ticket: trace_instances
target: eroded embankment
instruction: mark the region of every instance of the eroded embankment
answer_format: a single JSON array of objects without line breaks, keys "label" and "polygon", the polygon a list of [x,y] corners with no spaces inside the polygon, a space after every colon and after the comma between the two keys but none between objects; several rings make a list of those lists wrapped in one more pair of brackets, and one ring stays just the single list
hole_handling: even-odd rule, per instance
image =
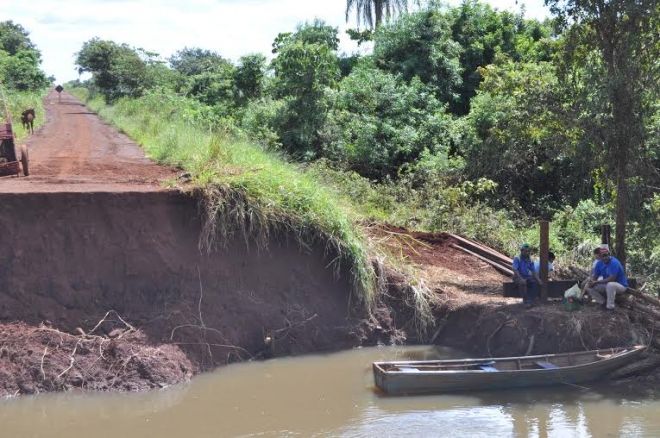
[{"label": "eroded embankment", "polygon": [[[5,325],[0,334],[0,372],[3,376],[0,393],[8,394],[21,390],[21,380],[30,380],[28,387],[35,390],[64,389],[74,386],[105,389],[128,389],[158,386],[187,379],[192,373],[237,360],[343,348],[359,345],[365,335],[363,315],[349,310],[350,285],[346,278],[335,278],[321,249],[303,250],[292,240],[283,237],[273,240],[263,252],[239,239],[221,243],[219,249],[210,252],[200,251],[198,243],[202,225],[197,199],[171,191],[146,193],[58,193],[0,194],[0,227],[2,238],[0,254],[0,321]],[[150,376],[154,357],[175,371],[164,376]],[[115,381],[119,372],[129,383]],[[99,379],[112,380],[113,384],[98,384]],[[77,360],[82,351],[89,361]],[[113,309],[104,322],[92,330]]]},{"label": "eroded embankment", "polygon": [[157,192],[0,194],[0,396],[77,388],[105,390],[143,390],[189,380],[195,373],[235,361],[341,349],[379,342],[433,343],[454,346],[477,356],[506,356],[530,353],[550,353],[627,345],[648,340],[648,333],[631,314],[621,309],[609,314],[595,307],[570,314],[559,305],[541,306],[528,312],[515,300],[499,297],[502,277],[478,260],[454,251],[444,235],[406,234],[403,230],[374,232],[372,237],[397,247],[394,237],[405,241],[407,263],[418,266],[416,285],[425,283],[431,321],[422,328],[416,292],[409,278],[388,270],[382,273],[384,287],[372,316],[358,306],[347,278],[335,278],[328,265],[333,256],[319,248],[301,249],[294,239],[274,235],[267,250],[260,250],[238,237],[210,252],[199,250],[199,240],[203,224],[197,198],[176,192]]}]

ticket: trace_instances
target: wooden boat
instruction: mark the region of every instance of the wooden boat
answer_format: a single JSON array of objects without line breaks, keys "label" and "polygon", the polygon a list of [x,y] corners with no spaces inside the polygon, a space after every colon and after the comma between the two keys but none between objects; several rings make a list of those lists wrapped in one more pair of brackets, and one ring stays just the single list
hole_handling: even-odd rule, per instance
[{"label": "wooden boat", "polygon": [[580,352],[516,357],[448,360],[378,362],[372,363],[376,386],[388,394],[395,395],[451,392],[460,391],[502,389],[563,384],[577,384],[597,380],[633,361],[645,350],[645,346],[624,347]]}]

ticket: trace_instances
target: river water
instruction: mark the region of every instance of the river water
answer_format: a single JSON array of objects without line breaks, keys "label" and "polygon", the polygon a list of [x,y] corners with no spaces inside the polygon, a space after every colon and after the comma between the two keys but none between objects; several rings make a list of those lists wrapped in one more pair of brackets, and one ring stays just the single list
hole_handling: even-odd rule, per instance
[{"label": "river water", "polygon": [[525,437],[660,437],[660,398],[650,393],[640,396],[613,395],[602,388],[579,389],[572,387],[413,397],[384,397],[374,391],[370,363],[377,360],[445,358],[458,356],[454,350],[438,349],[381,347],[360,349],[327,355],[299,357],[232,365],[194,379],[192,383],[164,390],[138,394],[58,394],[19,398],[0,402],[0,437],[64,437],[68,438],[97,437],[157,437],[161,438],[311,436],[375,437],[406,436]]}]

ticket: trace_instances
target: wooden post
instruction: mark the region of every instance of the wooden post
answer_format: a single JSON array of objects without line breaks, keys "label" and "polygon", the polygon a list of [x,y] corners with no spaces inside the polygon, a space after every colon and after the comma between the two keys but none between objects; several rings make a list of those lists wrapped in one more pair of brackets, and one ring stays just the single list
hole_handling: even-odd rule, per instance
[{"label": "wooden post", "polygon": [[603,244],[607,244],[611,251],[611,226],[608,224],[604,224],[602,225],[601,226],[601,243]]},{"label": "wooden post", "polygon": [[547,302],[548,291],[547,287],[548,277],[548,267],[549,245],[549,222],[545,220],[540,222],[540,277],[543,284],[541,286],[541,302]]}]

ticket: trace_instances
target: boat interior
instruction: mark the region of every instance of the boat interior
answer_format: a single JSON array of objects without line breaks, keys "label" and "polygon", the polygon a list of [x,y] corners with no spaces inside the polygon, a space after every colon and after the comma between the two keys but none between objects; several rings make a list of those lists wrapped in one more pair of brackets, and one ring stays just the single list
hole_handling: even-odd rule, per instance
[{"label": "boat interior", "polygon": [[456,360],[405,362],[384,362],[374,364],[386,372],[412,372],[439,371],[466,371],[471,370],[489,372],[524,370],[547,370],[592,363],[612,358],[630,351],[630,349],[622,348],[614,348],[611,349],[569,353],[503,358],[464,360]]}]

